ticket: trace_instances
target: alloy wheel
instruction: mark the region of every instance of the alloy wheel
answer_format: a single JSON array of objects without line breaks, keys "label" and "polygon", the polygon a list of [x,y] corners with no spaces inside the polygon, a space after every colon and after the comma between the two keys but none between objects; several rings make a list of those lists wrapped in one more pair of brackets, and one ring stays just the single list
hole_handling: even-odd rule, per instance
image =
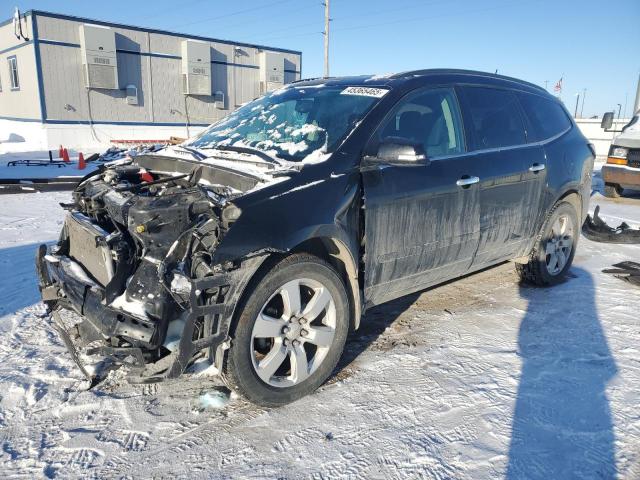
[{"label": "alloy wheel", "polygon": [[316,371],[328,354],[336,333],[336,308],[334,300],[328,289],[316,280],[302,278],[289,281],[280,287],[276,291],[263,306],[254,324],[251,336],[252,363],[255,371],[262,381],[274,387],[291,387],[302,382]]},{"label": "alloy wheel", "polygon": [[574,239],[574,229],[572,219],[567,215],[560,215],[553,224],[551,230],[550,237],[547,241],[545,249],[546,257],[546,266],[547,270],[550,275],[557,275],[563,270],[569,260],[572,251]]}]

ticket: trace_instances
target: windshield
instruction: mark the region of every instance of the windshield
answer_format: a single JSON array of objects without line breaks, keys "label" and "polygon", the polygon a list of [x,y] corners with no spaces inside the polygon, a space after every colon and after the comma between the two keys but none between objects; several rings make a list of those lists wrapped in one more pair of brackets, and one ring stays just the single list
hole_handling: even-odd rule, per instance
[{"label": "windshield", "polygon": [[200,149],[204,149],[228,146],[251,148],[288,161],[299,161],[323,158],[322,155],[332,153],[368,111],[388,91],[378,88],[313,86],[315,87],[289,87],[266,95],[240,108],[221,121],[211,126],[187,145]]}]

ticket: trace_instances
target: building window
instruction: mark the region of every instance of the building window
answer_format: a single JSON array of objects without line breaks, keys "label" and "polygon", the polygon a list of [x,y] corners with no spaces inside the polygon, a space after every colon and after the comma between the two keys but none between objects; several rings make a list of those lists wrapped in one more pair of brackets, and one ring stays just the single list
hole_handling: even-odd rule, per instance
[{"label": "building window", "polygon": [[19,82],[18,69],[17,64],[17,60],[15,56],[13,56],[8,58],[9,71],[11,86],[11,90],[19,90],[20,87]]}]

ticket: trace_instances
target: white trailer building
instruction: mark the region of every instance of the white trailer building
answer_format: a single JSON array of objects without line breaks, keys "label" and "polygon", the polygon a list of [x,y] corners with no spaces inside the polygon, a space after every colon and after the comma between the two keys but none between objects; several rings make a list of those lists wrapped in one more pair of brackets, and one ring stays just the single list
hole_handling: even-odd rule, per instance
[{"label": "white trailer building", "polygon": [[264,92],[299,79],[301,68],[301,52],[144,28],[33,10],[0,24],[0,143],[0,147],[17,151],[57,148],[60,144],[75,148],[105,146],[116,140],[162,140],[174,136],[190,136]]}]

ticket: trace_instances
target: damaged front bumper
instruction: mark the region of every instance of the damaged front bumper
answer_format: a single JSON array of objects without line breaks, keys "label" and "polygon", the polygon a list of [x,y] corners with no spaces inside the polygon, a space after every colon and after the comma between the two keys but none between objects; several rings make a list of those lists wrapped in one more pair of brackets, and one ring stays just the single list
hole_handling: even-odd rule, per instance
[{"label": "damaged front bumper", "polygon": [[588,215],[582,227],[582,232],[585,237],[593,241],[605,243],[632,244],[640,244],[640,230],[632,228],[625,222],[614,228],[606,224],[599,215],[600,207],[596,206],[593,216]]},{"label": "damaged front bumper", "polygon": [[[129,380],[135,383],[150,383],[180,376],[198,352],[207,351],[213,356],[216,366],[221,367],[224,351],[230,346],[229,329],[235,308],[243,289],[264,259],[262,255],[245,259],[239,266],[207,277],[188,280],[188,307],[169,323],[178,326],[171,329],[176,338],[170,350],[163,347],[167,336],[167,326],[163,326],[158,322],[106,304],[105,289],[91,279],[82,266],[71,258],[56,253],[56,246],[49,250],[44,244],[38,248],[36,259],[39,286],[43,300],[51,312],[53,327],[58,331],[76,363],[93,384],[99,381],[98,375],[85,367],[82,357],[95,355],[108,359],[116,366],[129,366]],[[65,322],[60,314],[62,310],[72,311],[80,317],[80,321],[72,324]],[[196,326],[208,325],[205,333]]]}]

